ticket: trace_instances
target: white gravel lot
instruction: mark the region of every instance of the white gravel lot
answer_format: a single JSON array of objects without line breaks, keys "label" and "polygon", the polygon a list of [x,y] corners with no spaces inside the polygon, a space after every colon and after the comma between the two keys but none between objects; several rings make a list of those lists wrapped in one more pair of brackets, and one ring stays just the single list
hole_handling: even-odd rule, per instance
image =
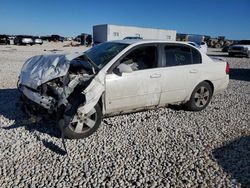
[{"label": "white gravel lot", "polygon": [[[230,82],[227,90],[221,94],[214,97],[206,110],[199,112],[193,112],[185,111],[178,107],[163,108],[104,119],[101,126],[95,134],[83,140],[67,140],[68,156],[63,151],[59,132],[49,122],[27,125],[19,124],[25,116],[15,104],[19,99],[19,94],[16,88],[17,79],[21,68],[25,60],[33,55],[57,53],[66,53],[85,50],[85,47],[62,47],[63,43],[46,43],[40,46],[0,46],[0,187],[250,187],[250,70],[250,59],[244,58],[228,58],[226,54],[218,52],[214,49],[210,49],[209,53],[227,60],[231,66]],[[54,49],[60,50],[55,52]]]}]

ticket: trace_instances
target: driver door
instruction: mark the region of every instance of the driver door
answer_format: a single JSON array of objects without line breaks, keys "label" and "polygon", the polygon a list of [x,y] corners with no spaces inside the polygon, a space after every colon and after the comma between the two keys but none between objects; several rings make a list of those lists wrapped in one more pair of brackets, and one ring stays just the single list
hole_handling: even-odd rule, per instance
[{"label": "driver door", "polygon": [[106,113],[109,114],[124,112],[130,112],[152,106],[155,106],[159,104],[161,89],[160,83],[161,75],[159,71],[158,64],[158,53],[157,46],[154,45],[150,46],[145,46],[134,49],[127,54],[119,61],[118,65],[124,63],[131,66],[132,72],[119,72],[116,67],[111,73],[106,75],[106,81],[105,79],[106,86],[105,97]]}]

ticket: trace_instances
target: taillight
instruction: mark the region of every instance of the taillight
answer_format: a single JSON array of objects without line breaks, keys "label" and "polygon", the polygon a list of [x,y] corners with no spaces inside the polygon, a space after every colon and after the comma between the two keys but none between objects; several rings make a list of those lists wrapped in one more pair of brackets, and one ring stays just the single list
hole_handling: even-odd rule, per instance
[{"label": "taillight", "polygon": [[226,69],[225,70],[226,74],[229,74],[230,70],[229,63],[227,61],[226,65]]}]

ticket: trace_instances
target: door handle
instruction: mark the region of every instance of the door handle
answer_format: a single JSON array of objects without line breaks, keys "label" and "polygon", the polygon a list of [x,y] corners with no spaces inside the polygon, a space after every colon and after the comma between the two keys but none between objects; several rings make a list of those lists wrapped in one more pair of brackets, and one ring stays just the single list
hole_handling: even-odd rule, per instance
[{"label": "door handle", "polygon": [[150,75],[150,78],[157,78],[161,77],[161,74],[157,73],[153,73],[155,74]]},{"label": "door handle", "polygon": [[193,69],[188,72],[192,73],[198,73],[198,70],[197,69]]}]

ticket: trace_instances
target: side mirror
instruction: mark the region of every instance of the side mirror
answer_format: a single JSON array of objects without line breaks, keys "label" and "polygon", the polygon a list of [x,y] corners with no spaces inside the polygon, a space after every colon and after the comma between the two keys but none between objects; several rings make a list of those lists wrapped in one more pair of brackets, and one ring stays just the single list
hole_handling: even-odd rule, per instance
[{"label": "side mirror", "polygon": [[132,68],[130,67],[131,66],[123,63],[121,64],[116,68],[118,69],[120,73],[129,73],[133,72]]}]

